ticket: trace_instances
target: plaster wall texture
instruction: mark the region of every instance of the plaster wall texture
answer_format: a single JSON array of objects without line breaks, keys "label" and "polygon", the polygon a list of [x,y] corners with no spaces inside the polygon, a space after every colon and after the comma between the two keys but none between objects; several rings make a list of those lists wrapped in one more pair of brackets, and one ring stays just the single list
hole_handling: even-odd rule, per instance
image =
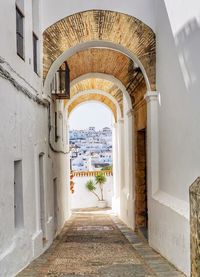
[{"label": "plaster wall texture", "polygon": [[175,0],[177,1],[169,0],[164,0],[169,18],[170,18],[170,22],[173,34],[175,36],[184,26],[186,24],[193,19],[195,19],[200,22],[200,2],[197,0],[193,0],[189,1],[185,0]]},{"label": "plaster wall texture", "polygon": [[[38,159],[40,149],[45,155],[45,166],[46,168],[47,144],[46,140],[47,136],[47,122],[45,119],[47,115],[47,110],[43,107],[39,107],[32,101],[15,90],[8,82],[1,79],[0,97],[2,105],[0,112],[0,116],[4,119],[0,127],[0,148],[1,158],[0,174],[1,184],[0,188],[1,202],[1,208],[0,219],[3,224],[1,224],[0,235],[1,246],[0,253],[0,276],[13,276],[16,271],[27,264],[32,258],[32,241],[31,236],[36,230],[36,224],[37,220],[35,208],[36,195],[35,192],[35,185],[37,182],[35,174],[35,159]],[[14,222],[14,160],[22,160],[23,197],[24,203],[24,226],[19,229],[15,229]],[[16,257],[21,257],[21,260],[16,260]]]},{"label": "plaster wall texture", "polygon": [[[27,265],[33,259],[39,255],[47,249],[51,243],[55,235],[55,227],[54,221],[55,213],[53,193],[53,179],[57,177],[58,190],[57,233],[60,230],[69,214],[68,211],[66,178],[67,166],[65,155],[55,154],[50,150],[48,138],[49,115],[48,108],[41,104],[43,100],[41,96],[42,92],[42,82],[39,76],[33,71],[32,56],[33,49],[32,46],[32,1],[25,1],[23,11],[25,15],[25,28],[24,32],[25,40],[25,62],[16,53],[16,44],[15,1],[1,1],[0,6],[0,16],[3,23],[0,26],[1,39],[0,52],[1,63],[0,66],[1,73],[0,84],[0,97],[1,105],[0,114],[2,121],[0,128],[0,154],[2,158],[0,166],[0,219],[2,223],[0,230],[0,276],[8,277],[15,276],[17,272]],[[22,160],[23,207],[24,223],[20,228],[15,228],[14,211],[14,161]],[[44,197],[43,201],[45,209],[44,216],[44,231],[41,230],[40,213],[40,198],[39,155],[43,153],[44,191]],[[62,127],[65,129],[66,121],[64,115],[58,118],[59,132],[61,133]],[[59,142],[58,147],[64,148],[65,142]],[[57,107],[62,115],[63,107]],[[43,238],[44,234],[46,238],[46,242],[43,246]],[[55,106],[52,102],[50,106]],[[28,62],[31,57],[31,63]]]},{"label": "plaster wall texture", "polygon": [[113,203],[112,207],[113,211],[117,214],[119,214],[119,203],[118,205],[119,199],[119,175],[118,177],[119,173],[118,166],[119,166],[118,159],[118,145],[117,132],[118,134],[117,126],[118,128],[117,123],[114,123],[113,126],[112,133],[113,133],[112,137],[113,149]]},{"label": "plaster wall texture", "polygon": [[134,162],[133,158],[134,154],[133,148],[134,150],[133,127],[133,115],[131,112],[131,106],[127,100],[125,96],[123,99],[123,112],[124,110],[123,119],[123,125],[123,129],[118,128],[121,134],[117,134],[123,137],[122,141],[123,145],[118,151],[121,152],[122,150],[124,157],[123,164],[119,163],[122,168],[118,171],[123,173],[123,177],[119,179],[124,181],[119,184],[120,196],[120,209],[119,216],[129,227],[134,228],[134,202],[132,190],[134,184],[133,181],[133,174]]},{"label": "plaster wall texture", "polygon": [[167,205],[161,201],[162,197],[161,195],[156,199],[152,199],[149,206],[152,215],[149,219],[149,223],[150,237],[149,242],[152,247],[170,261],[178,268],[188,276],[190,276],[190,257],[189,259],[190,251],[190,246],[189,242],[190,232],[190,227],[188,222],[188,218],[179,213],[173,208],[169,205],[172,204],[172,207],[174,202],[170,203],[170,199],[166,195],[166,200],[168,201],[168,205]]},{"label": "plaster wall texture", "polygon": [[[200,28],[198,22],[192,18],[192,22],[187,22],[191,14],[195,15],[198,11],[193,11],[194,6],[190,9],[184,1],[182,13],[182,4],[180,9],[182,16],[178,16],[176,24],[169,17],[164,2],[158,0],[157,9],[156,37],[157,41],[157,89],[161,97],[158,114],[159,122],[159,190],[152,197],[149,204],[150,224],[150,244],[180,269],[189,276],[190,272],[190,249],[189,226],[189,187],[199,175],[199,168],[198,163],[200,155],[199,141],[200,141],[199,123],[198,119],[200,115],[198,104],[200,100],[198,89],[200,82],[198,77],[200,73],[199,61],[196,55],[200,46]],[[182,29],[174,36],[171,26],[176,30]],[[186,5],[189,10],[186,15]],[[176,5],[181,1],[176,1]],[[175,14],[178,9],[174,9]],[[173,1],[165,1],[169,3]]]},{"label": "plaster wall texture", "polygon": [[88,1],[76,0],[70,3],[66,0],[60,0],[58,6],[57,1],[53,0],[42,0],[43,15],[42,26],[43,31],[48,27],[59,20],[69,15],[79,12],[96,9],[105,10],[110,10],[127,14],[136,17],[148,25],[153,29],[155,29],[154,12],[154,0],[127,0],[123,1],[117,0],[110,0],[108,1],[104,0],[100,1],[96,0],[92,1]]},{"label": "plaster wall texture", "polygon": [[[24,1],[24,7],[23,12],[24,16],[24,50],[25,55],[24,60],[16,54],[16,11],[15,0],[9,0],[7,1],[1,1],[0,6],[0,16],[2,24],[0,24],[1,41],[0,48],[0,58],[8,62],[17,73],[26,80],[25,85],[30,88],[30,86],[34,88],[34,93],[37,94],[37,93],[41,94],[42,86],[42,81],[40,77],[34,72],[33,67],[33,45],[32,43],[33,39],[32,35],[33,30],[32,9],[32,0],[28,0]],[[41,26],[39,22],[37,35],[39,40],[38,47],[42,54],[41,45],[42,42],[41,37]],[[39,55],[38,67],[39,67],[38,73],[41,74],[42,66],[42,55]],[[41,3],[39,1],[39,6]]]},{"label": "plaster wall texture", "polygon": [[[200,154],[200,150],[198,146],[198,142],[200,138],[200,134],[198,130],[198,123],[199,114],[198,103],[200,99],[198,89],[200,82],[197,77],[200,72],[199,62],[193,53],[195,53],[200,45],[200,41],[199,37],[200,29],[198,25],[196,30],[190,30],[189,38],[179,36],[181,45],[177,47],[173,38],[170,27],[167,15],[162,5],[158,15],[159,28],[157,28],[157,89],[160,93],[161,99],[161,103],[159,107],[159,123],[160,153],[160,182],[161,188],[172,195],[177,196],[184,201],[188,201],[189,194],[188,189],[189,186],[199,174],[198,161]],[[186,84],[183,73],[183,67],[188,67],[192,66],[191,71],[189,67],[190,78]],[[181,57],[182,63],[180,63],[179,57]]]},{"label": "plaster wall texture", "polygon": [[[59,232],[65,221],[69,216],[68,200],[66,181],[67,164],[66,159],[66,155],[54,154],[49,150],[48,141],[48,110],[47,108],[37,104],[12,86],[7,80],[0,79],[0,100],[2,104],[0,112],[0,115],[3,120],[0,129],[0,152],[2,157],[0,167],[0,219],[2,223],[0,230],[0,275],[6,277],[14,276],[20,270],[49,247],[55,235],[55,231],[54,220],[55,212],[53,196],[53,178],[57,178],[58,191],[57,232]],[[23,209],[24,217],[24,224],[18,228],[15,227],[14,210],[14,161],[22,160]],[[40,199],[39,156],[43,152],[44,162],[44,204],[45,210],[44,215],[45,229],[43,234],[41,229],[40,216]],[[43,245],[43,237],[45,233],[46,243],[47,244]]]},{"label": "plaster wall texture", "polygon": [[[94,177],[90,176],[82,177],[74,176],[73,180],[75,184],[74,186],[75,190],[74,194],[70,194],[71,202],[71,209],[95,207],[97,206],[97,201],[98,201],[95,195],[94,195],[86,189],[85,185],[87,181],[91,179],[94,180]],[[107,180],[107,181],[104,186],[104,197],[107,202],[109,207],[112,207],[113,187],[113,176],[106,176]],[[97,188],[96,192],[99,194],[99,189]]]}]

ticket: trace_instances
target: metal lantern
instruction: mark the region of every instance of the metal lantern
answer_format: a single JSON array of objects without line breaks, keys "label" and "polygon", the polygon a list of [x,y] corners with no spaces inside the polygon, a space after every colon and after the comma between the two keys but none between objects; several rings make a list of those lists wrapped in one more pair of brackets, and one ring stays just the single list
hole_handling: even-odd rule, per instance
[{"label": "metal lantern", "polygon": [[[53,96],[57,99],[70,99],[70,70],[66,61],[59,69],[54,76],[53,80],[51,84],[51,92]],[[63,68],[64,66],[64,70]]]}]

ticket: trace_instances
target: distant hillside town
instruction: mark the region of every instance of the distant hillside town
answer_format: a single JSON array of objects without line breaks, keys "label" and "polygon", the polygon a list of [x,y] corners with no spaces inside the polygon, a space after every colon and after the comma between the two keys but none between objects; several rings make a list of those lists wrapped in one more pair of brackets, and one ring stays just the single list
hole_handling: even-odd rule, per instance
[{"label": "distant hillside town", "polygon": [[94,126],[87,129],[81,130],[70,130],[70,145],[73,150],[71,153],[71,160],[70,167],[71,165],[71,170],[76,171],[94,171],[104,169],[108,169],[112,167],[112,131],[110,128],[106,127],[100,130],[96,131]]}]

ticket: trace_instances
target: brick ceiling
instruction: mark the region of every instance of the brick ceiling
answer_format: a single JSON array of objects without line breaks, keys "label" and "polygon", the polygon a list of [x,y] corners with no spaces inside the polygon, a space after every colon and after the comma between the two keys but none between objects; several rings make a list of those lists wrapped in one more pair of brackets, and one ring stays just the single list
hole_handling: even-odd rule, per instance
[{"label": "brick ceiling", "polygon": [[92,90],[100,90],[108,93],[114,97],[119,104],[121,111],[122,115],[123,113],[123,93],[116,85],[109,81],[100,79],[98,78],[90,78],[81,81],[71,87],[70,92],[70,96],[71,98],[79,93],[83,91]]},{"label": "brick ceiling", "polygon": [[[75,14],[67,17],[50,26],[43,34],[44,42],[43,44],[44,50],[43,70],[45,78],[53,62],[62,54],[71,47],[75,46],[81,43],[96,40],[96,41],[101,40],[112,42],[116,44],[121,45],[137,56],[142,63],[145,69],[151,85],[151,89],[155,89],[155,36],[152,30],[146,25],[136,18],[123,14],[111,11],[93,10]],[[112,54],[111,51],[107,50],[108,56],[98,54],[98,49],[90,49],[77,54],[69,59],[70,66],[73,66],[72,78],[80,74],[85,68],[79,69],[77,65],[78,61],[78,56],[82,55],[82,67],[86,65],[88,66],[87,59],[94,60],[90,67],[94,73],[97,58],[98,68],[103,71],[107,68],[110,72],[114,72],[124,79],[123,81],[131,94],[132,92],[132,79],[134,79],[134,74],[131,76],[132,61],[118,53]],[[72,64],[72,60],[76,60],[76,64]],[[103,50],[100,48],[99,52]],[[101,57],[101,64],[100,61],[100,55]]]},{"label": "brick ceiling", "polygon": [[[139,83],[144,79],[143,75],[140,70],[140,72],[134,72],[134,66],[133,61],[123,54],[117,51],[106,49],[95,48],[91,48],[86,50],[78,52],[67,60],[68,65],[70,69],[70,77],[71,81],[85,74],[92,73],[102,73],[114,76],[116,79],[120,80],[125,87],[134,102],[134,92]],[[113,93],[120,95],[121,91],[115,87]]]}]

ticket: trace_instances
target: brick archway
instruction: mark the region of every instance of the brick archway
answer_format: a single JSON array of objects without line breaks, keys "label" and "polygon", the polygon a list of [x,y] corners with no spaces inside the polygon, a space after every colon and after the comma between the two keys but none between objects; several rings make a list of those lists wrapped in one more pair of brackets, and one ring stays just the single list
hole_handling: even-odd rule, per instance
[{"label": "brick archway", "polygon": [[[124,113],[127,116],[132,119],[126,121],[126,125],[134,121],[134,126],[131,126],[132,133],[130,136],[130,141],[127,140],[127,144],[131,141],[130,145],[132,145],[132,140],[135,140],[137,131],[146,128],[147,121],[146,118],[146,104],[144,96],[148,90],[156,90],[155,79],[156,72],[155,65],[155,34],[149,27],[139,20],[135,18],[121,13],[110,11],[91,10],[69,16],[57,22],[48,28],[44,33],[44,51],[43,76],[45,84],[44,89],[48,94],[51,81],[58,68],[66,61],[70,69],[71,82],[88,74],[107,74],[118,80],[122,84],[131,100],[131,108]],[[71,90],[72,95],[85,89],[99,88],[99,80],[95,79],[77,83]],[[123,110],[123,96],[124,92],[118,88],[114,89],[112,88],[110,92],[121,105]],[[132,158],[130,158],[130,169],[134,172]],[[129,179],[130,191],[133,186],[133,180]],[[119,129],[122,134],[122,126],[123,122],[119,122]],[[135,148],[134,157],[138,145],[136,141],[134,148]],[[135,211],[135,205],[134,203],[133,214]],[[140,150],[138,147],[137,155]],[[138,183],[139,178],[135,181]],[[120,156],[122,161],[124,159]],[[121,183],[124,181],[120,179]],[[88,99],[82,101],[87,101]]]},{"label": "brick archway", "polygon": [[75,14],[67,17],[57,22],[45,30],[43,36],[44,40],[43,47],[44,58],[43,63],[43,77],[46,78],[52,64],[66,51],[82,43],[96,41],[106,41],[123,47],[135,56],[142,64],[148,78],[151,90],[155,90],[155,35],[151,28],[139,20],[131,16],[123,14],[118,12],[102,10],[92,10]]},{"label": "brick archway", "polygon": [[123,114],[123,93],[115,84],[110,81],[103,79],[98,78],[94,78],[90,77],[92,78],[85,79],[71,86],[70,93],[70,98],[71,98],[78,94],[79,92],[92,90],[103,91],[104,91],[109,94],[113,97],[115,98],[119,105],[120,106],[121,114]]},{"label": "brick archway", "polygon": [[70,116],[71,112],[77,107],[82,104],[86,103],[87,102],[92,102],[90,101],[98,102],[107,106],[112,112],[116,123],[117,119],[117,110],[115,105],[107,96],[95,93],[91,93],[89,94],[81,95],[71,103],[68,107],[68,116]]}]

